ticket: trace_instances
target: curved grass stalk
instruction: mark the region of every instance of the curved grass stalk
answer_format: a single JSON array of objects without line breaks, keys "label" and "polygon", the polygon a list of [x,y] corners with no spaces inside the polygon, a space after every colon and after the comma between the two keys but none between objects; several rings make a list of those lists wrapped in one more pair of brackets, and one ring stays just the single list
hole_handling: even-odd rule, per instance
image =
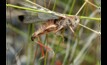
[{"label": "curved grass stalk", "polygon": [[43,11],[30,8],[18,6],[10,4],[6,4],[7,7],[11,7],[21,9],[30,11],[35,12],[41,12],[48,13],[45,11]]},{"label": "curved grass stalk", "polygon": [[[48,13],[50,12],[39,10],[38,10],[30,8],[18,6],[10,4],[6,4],[7,7],[11,7],[21,9],[30,11],[35,12],[39,12]],[[86,19],[95,20],[99,20],[100,22],[101,18],[94,18],[83,16],[79,16],[81,20],[82,19]],[[70,16],[74,16],[72,15],[67,15]]]}]

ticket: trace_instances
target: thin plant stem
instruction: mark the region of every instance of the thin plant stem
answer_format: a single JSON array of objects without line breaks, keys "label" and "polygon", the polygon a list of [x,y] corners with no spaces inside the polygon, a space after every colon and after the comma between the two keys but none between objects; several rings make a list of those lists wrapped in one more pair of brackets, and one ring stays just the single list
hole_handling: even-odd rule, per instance
[{"label": "thin plant stem", "polygon": [[83,5],[81,7],[76,14],[76,16],[77,16],[86,4],[88,2],[85,1]]},{"label": "thin plant stem", "polygon": [[49,2],[47,8],[49,8],[51,0],[49,0]]},{"label": "thin plant stem", "polygon": [[57,0],[55,0],[55,1],[52,11],[54,11],[56,6]]},{"label": "thin plant stem", "polygon": [[72,11],[75,4],[76,0],[73,0],[73,2],[70,9],[69,14],[72,14]]},{"label": "thin plant stem", "polygon": [[97,8],[100,8],[98,6],[94,4],[89,1],[86,2]]},{"label": "thin plant stem", "polygon": [[52,60],[51,65],[54,65],[55,58],[56,56],[57,51],[58,52],[61,41],[62,43],[62,38],[60,38],[59,41],[58,46],[56,48],[54,58]]},{"label": "thin plant stem", "polygon": [[81,26],[97,34],[101,35],[101,32],[98,32],[92,29],[81,24],[78,24]]},{"label": "thin plant stem", "polygon": [[[40,10],[32,9],[33,8],[22,7],[10,4],[6,4],[7,7],[12,7],[20,9],[26,10],[34,12],[39,12],[48,13],[50,12]],[[80,19],[84,19],[97,20],[101,20],[101,18],[93,18],[85,16],[80,16],[79,15]],[[73,15],[67,15],[70,16],[75,16]]]}]

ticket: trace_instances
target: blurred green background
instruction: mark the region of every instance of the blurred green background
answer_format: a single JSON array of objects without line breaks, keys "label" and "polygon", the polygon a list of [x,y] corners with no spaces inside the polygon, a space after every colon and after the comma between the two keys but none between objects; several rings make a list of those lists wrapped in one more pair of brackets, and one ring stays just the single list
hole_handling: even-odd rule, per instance
[{"label": "blurred green background", "polygon": [[[37,23],[29,24],[21,23],[18,19],[17,17],[22,13],[19,9],[11,7],[6,7],[6,65],[101,65],[101,35],[99,35],[91,31],[80,26],[78,26],[75,30],[76,37],[75,38],[69,28],[65,29],[60,32],[58,32],[59,34],[57,35],[53,33],[45,34],[41,36],[40,37],[42,44],[51,47],[55,54],[54,57],[51,51],[47,52],[46,49],[42,48],[45,52],[45,56],[43,59],[39,59],[42,57],[42,53],[39,46],[35,42],[31,41],[31,37],[32,33],[37,30],[37,26],[42,25],[40,24],[35,24]],[[58,12],[64,14],[75,15],[83,4],[84,4],[85,1],[83,0],[32,0],[32,2],[34,2],[53,11]],[[101,9],[97,8],[92,5],[88,3],[87,3],[78,15],[79,16],[89,17],[96,18],[101,18]],[[80,23],[96,31],[101,31],[101,20],[92,20],[87,18],[85,19],[80,19]],[[89,0],[90,2],[99,7],[101,7],[101,0]],[[20,0],[6,0],[6,3],[11,4],[13,4],[19,6],[21,6],[16,3]],[[21,3],[21,0],[20,1]]]}]

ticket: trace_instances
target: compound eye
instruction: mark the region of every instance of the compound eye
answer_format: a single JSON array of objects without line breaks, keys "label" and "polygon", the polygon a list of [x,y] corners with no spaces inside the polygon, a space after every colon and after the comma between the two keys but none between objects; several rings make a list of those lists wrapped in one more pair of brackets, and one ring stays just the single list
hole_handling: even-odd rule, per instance
[{"label": "compound eye", "polygon": [[75,23],[79,23],[79,19],[76,15],[75,19]]}]

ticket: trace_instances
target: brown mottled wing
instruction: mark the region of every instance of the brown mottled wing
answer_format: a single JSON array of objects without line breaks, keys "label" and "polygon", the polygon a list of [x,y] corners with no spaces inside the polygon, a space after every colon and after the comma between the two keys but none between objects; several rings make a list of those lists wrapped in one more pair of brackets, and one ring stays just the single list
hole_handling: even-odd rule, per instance
[{"label": "brown mottled wing", "polygon": [[35,21],[35,23],[39,21],[45,21],[51,19],[58,19],[60,17],[56,15],[51,11],[37,4],[34,5],[27,2],[26,3],[24,2],[19,2],[20,5],[26,7],[32,8],[36,10],[40,10],[45,11],[50,13],[37,12],[28,11],[24,10],[23,13],[23,15],[18,16],[18,17],[21,22],[28,23],[34,23]]}]

